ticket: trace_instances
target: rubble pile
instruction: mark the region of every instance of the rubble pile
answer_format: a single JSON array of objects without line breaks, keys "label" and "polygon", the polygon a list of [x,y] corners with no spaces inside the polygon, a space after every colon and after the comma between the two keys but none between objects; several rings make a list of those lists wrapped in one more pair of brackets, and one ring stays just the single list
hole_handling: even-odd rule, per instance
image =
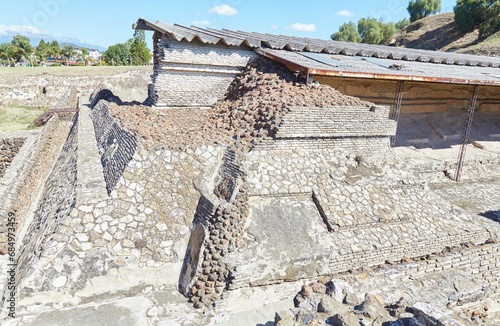
[{"label": "rubble pile", "polygon": [[211,109],[168,109],[160,110],[141,105],[132,106],[112,105],[112,113],[121,123],[124,127],[137,133],[145,140],[147,146],[161,146],[179,150],[220,143],[229,144],[235,141],[243,150],[249,150],[254,143],[267,136],[272,136],[290,107],[370,106],[374,105],[354,97],[344,95],[329,86],[313,83],[306,85],[304,81],[282,65],[261,57],[251,62],[229,87],[225,97],[217,102]]}]

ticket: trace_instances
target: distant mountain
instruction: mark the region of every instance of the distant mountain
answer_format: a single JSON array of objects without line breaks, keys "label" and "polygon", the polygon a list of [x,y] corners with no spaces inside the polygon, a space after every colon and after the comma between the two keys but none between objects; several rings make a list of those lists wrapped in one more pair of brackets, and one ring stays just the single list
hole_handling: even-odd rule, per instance
[{"label": "distant mountain", "polygon": [[[36,47],[42,39],[46,42],[50,42],[56,40],[60,44],[71,44],[76,47],[83,47],[91,49],[96,49],[100,51],[100,52],[104,52],[107,48],[101,46],[84,43],[75,38],[63,37],[54,37],[53,35],[45,34],[34,34],[30,35],[29,33],[23,33],[22,35],[26,36],[30,39],[30,43]],[[6,35],[0,35],[0,43],[9,43],[16,34],[10,35],[10,33]]]}]

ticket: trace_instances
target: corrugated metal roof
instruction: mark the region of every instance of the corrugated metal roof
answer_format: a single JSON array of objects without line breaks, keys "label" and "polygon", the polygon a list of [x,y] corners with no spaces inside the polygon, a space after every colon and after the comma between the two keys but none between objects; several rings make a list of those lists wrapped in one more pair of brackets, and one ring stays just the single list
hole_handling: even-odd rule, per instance
[{"label": "corrugated metal roof", "polygon": [[[314,75],[352,77],[384,79],[435,82],[461,84],[486,85],[491,85],[500,86],[500,70],[497,68],[474,66],[463,66],[435,64],[429,62],[409,61],[398,61],[391,59],[386,59],[370,57],[354,56],[344,56],[327,54],[321,53],[316,55],[314,59],[309,58],[300,52],[294,52],[282,50],[262,49],[257,51],[261,54],[286,65],[291,69]],[[338,59],[342,60],[343,64],[336,67],[325,63],[328,59]],[[326,60],[318,60],[320,56],[324,56]]]},{"label": "corrugated metal roof", "polygon": [[137,29],[158,31],[169,35],[179,41],[191,42],[195,39],[205,44],[222,44],[232,46],[244,46],[255,48],[333,54],[352,56],[371,57],[384,59],[401,60],[409,62],[424,62],[463,66],[474,66],[500,68],[500,58],[461,54],[450,52],[442,52],[395,47],[357,43],[335,41],[279,35],[255,33],[256,32],[233,31],[225,29],[219,30],[211,28],[189,27],[178,25],[169,25],[159,22],[153,23],[141,18],[132,27]]}]

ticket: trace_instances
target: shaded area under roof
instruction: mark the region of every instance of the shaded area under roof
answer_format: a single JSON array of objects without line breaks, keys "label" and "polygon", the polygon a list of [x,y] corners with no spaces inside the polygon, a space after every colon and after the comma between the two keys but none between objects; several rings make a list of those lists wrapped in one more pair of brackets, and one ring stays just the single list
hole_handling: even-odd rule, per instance
[{"label": "shaded area under roof", "polygon": [[245,46],[253,48],[281,50],[332,54],[348,56],[368,57],[416,62],[464,66],[472,66],[496,68],[500,68],[500,58],[453,53],[385,46],[360,43],[345,42],[279,35],[257,33],[253,32],[233,31],[225,29],[219,30],[210,28],[190,27],[175,24],[169,25],[159,22],[153,23],[141,18],[133,25],[134,29],[157,31],[170,36],[178,41],[185,41],[190,42],[196,40],[204,44],[219,44],[231,46]]}]

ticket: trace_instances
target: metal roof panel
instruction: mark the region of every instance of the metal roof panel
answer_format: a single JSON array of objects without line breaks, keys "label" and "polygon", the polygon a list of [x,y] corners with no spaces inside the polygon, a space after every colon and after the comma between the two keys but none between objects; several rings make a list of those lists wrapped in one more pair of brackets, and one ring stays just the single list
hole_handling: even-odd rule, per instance
[{"label": "metal roof panel", "polygon": [[215,44],[220,43],[235,46],[243,45],[252,48],[269,48],[278,50],[301,51],[316,53],[344,54],[350,56],[358,56],[382,58],[389,58],[395,60],[404,60],[408,62],[435,63],[439,64],[465,66],[474,66],[500,68],[500,58],[434,51],[375,45],[297,37],[291,36],[243,32],[224,29],[220,30],[211,28],[189,27],[178,25],[168,25],[161,22],[152,23],[144,19],[140,19],[132,26],[138,29],[155,30],[168,35],[179,41],[191,42],[196,39],[205,44]]}]

